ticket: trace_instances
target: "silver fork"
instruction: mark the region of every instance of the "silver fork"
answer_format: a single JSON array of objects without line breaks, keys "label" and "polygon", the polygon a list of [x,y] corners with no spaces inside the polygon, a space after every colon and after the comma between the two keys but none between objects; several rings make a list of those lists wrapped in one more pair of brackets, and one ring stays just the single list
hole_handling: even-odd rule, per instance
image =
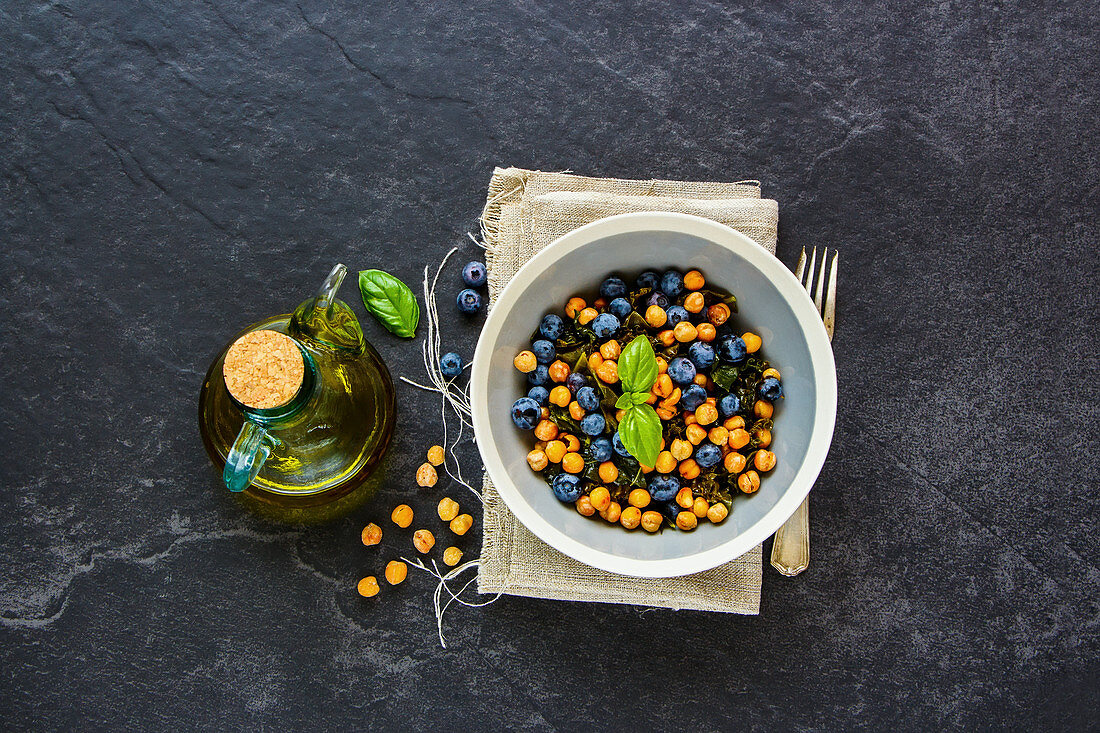
[{"label": "silver fork", "polygon": [[[808,496],[775,535],[770,561],[771,565],[783,575],[793,577],[805,570],[809,563],[809,523]],[[834,334],[838,253],[834,250],[830,264],[828,260],[828,248],[824,249],[814,288],[814,275],[817,264],[816,247],[812,250],[808,270],[806,266],[806,255],[804,247],[794,273],[812,297],[819,313],[822,317],[827,334],[831,342]],[[827,292],[825,286],[827,269],[829,272]]]}]

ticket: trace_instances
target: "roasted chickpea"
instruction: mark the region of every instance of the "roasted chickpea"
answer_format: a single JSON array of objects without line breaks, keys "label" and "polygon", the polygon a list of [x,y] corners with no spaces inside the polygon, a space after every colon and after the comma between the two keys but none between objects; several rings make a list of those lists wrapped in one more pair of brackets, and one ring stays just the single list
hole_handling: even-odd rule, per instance
[{"label": "roasted chickpea", "polygon": [[708,431],[708,438],[710,442],[716,445],[723,446],[727,444],[729,437],[729,432],[725,427],[719,426],[715,426]]},{"label": "roasted chickpea", "polygon": [[612,524],[619,522],[622,510],[620,505],[616,502],[611,501],[605,509],[599,511],[600,517]]},{"label": "roasted chickpea", "polygon": [[560,407],[564,407],[568,405],[572,398],[572,394],[566,385],[559,385],[550,390],[549,399],[550,403]]},{"label": "roasted chickpea", "polygon": [[762,345],[762,341],[761,337],[754,333],[750,332],[745,332],[741,337],[745,344],[747,352],[751,354],[759,350]]},{"label": "roasted chickpea", "polygon": [[688,290],[695,291],[702,289],[705,284],[705,279],[701,272],[693,269],[685,273],[683,280],[684,287]]},{"label": "roasted chickpea", "polygon": [[411,524],[414,515],[411,507],[405,504],[401,504],[394,508],[391,514],[391,521],[402,528],[407,528]]},{"label": "roasted chickpea", "polygon": [[388,583],[392,585],[397,585],[404,581],[407,576],[407,566],[403,561],[393,560],[388,563],[385,569],[385,577]]},{"label": "roasted chickpea", "polygon": [[698,524],[698,518],[693,512],[687,511],[682,511],[677,515],[676,524],[679,529],[685,531],[690,531],[695,529]]},{"label": "roasted chickpea", "polygon": [[462,551],[458,547],[452,546],[446,549],[443,554],[443,562],[447,565],[453,567],[459,563],[463,555]]},{"label": "roasted chickpea", "polygon": [[626,414],[624,409],[620,409],[616,411],[615,416],[616,421],[621,423]]},{"label": "roasted chickpea", "polygon": [[603,356],[598,351],[591,353],[588,357],[588,367],[594,374],[596,371],[604,361]]},{"label": "roasted chickpea", "polygon": [[597,310],[591,307],[587,307],[577,313],[577,321],[582,325],[586,325],[596,318],[598,314]]},{"label": "roasted chickpea", "polygon": [[594,509],[599,512],[603,512],[611,504],[610,495],[608,489],[602,486],[597,486],[590,491],[589,499]]},{"label": "roasted chickpea", "polygon": [[709,322],[698,324],[697,331],[699,340],[705,342],[713,342],[717,335],[715,326]]},{"label": "roasted chickpea", "polygon": [[688,294],[684,300],[683,306],[689,313],[700,313],[705,306],[704,297],[701,293],[695,292]]},{"label": "roasted chickpea", "polygon": [[723,425],[727,430],[731,431],[737,428],[745,428],[745,423],[744,418],[739,415],[734,415],[724,421]]},{"label": "roasted chickpea", "polygon": [[728,444],[733,450],[738,450],[749,444],[750,438],[749,433],[742,428],[735,428],[729,432],[729,437]]},{"label": "roasted chickpea", "polygon": [[683,418],[685,426],[690,425],[697,424],[697,421],[693,412],[688,412],[684,414]]},{"label": "roasted chickpea", "polygon": [[583,458],[579,453],[573,452],[567,452],[562,460],[562,467],[564,471],[574,474],[579,473],[584,470],[584,462]]},{"label": "roasted chickpea", "polygon": [[661,398],[667,398],[672,393],[675,388],[671,379],[667,373],[658,375],[653,387],[654,392]]},{"label": "roasted chickpea", "polygon": [[772,417],[774,409],[772,404],[765,400],[757,400],[754,404],[754,415],[759,418],[767,419]]},{"label": "roasted chickpea", "polygon": [[705,374],[699,373],[692,379],[693,383],[705,387],[707,383],[708,379]]},{"label": "roasted chickpea", "polygon": [[425,554],[431,550],[435,543],[434,535],[428,530],[421,529],[414,532],[413,537],[413,543],[418,552]]},{"label": "roasted chickpea", "polygon": [[541,419],[549,419],[549,411],[548,407],[543,406],[540,411],[540,415]]},{"label": "roasted chickpea", "polygon": [[430,463],[434,466],[439,466],[443,464],[445,460],[445,453],[442,447],[443,446],[435,445],[428,449],[427,456],[426,456],[429,463]]},{"label": "roasted chickpea", "polygon": [[657,335],[659,342],[666,347],[671,346],[676,342],[676,339],[673,330],[669,329],[669,330],[660,331]]},{"label": "roasted chickpea", "polygon": [[709,508],[706,516],[708,520],[715,524],[721,523],[728,515],[728,509],[722,502],[717,502]]},{"label": "roasted chickpea", "polygon": [[695,410],[695,416],[699,425],[704,426],[709,425],[717,421],[718,417],[718,411],[712,404],[704,403]]},{"label": "roasted chickpea", "polygon": [[621,353],[620,343],[613,339],[601,345],[599,351],[604,358],[608,360],[617,360]]},{"label": "roasted chickpea", "polygon": [[658,305],[651,305],[646,310],[645,315],[645,319],[648,325],[654,328],[659,328],[665,325],[667,321],[667,313]]},{"label": "roasted chickpea", "polygon": [[574,401],[569,403],[568,410],[570,415],[574,420],[579,421],[586,415],[586,411],[580,406],[578,402]]},{"label": "roasted chickpea", "polygon": [[445,522],[449,522],[459,515],[460,508],[459,504],[449,497],[445,497],[439,501],[437,508],[437,513],[440,519]]},{"label": "roasted chickpea", "polygon": [[641,515],[640,523],[643,529],[652,533],[658,530],[663,522],[663,517],[658,511],[646,511]]},{"label": "roasted chickpea", "polygon": [[548,419],[544,419],[537,424],[534,433],[537,439],[544,441],[550,441],[555,439],[559,434],[559,429],[555,422]]},{"label": "roasted chickpea", "polygon": [[686,480],[691,480],[698,477],[701,471],[701,470],[695,460],[690,458],[679,463],[678,471],[681,477]]},{"label": "roasted chickpea", "polygon": [[655,468],[659,473],[666,474],[671,472],[677,467],[677,460],[675,459],[670,451],[661,451],[658,456],[656,461]]},{"label": "roasted chickpea", "polygon": [[674,439],[671,444],[670,449],[671,456],[677,461],[681,461],[687,459],[692,455],[693,449],[691,443],[686,440],[680,439]]},{"label": "roasted chickpea", "polygon": [[619,382],[617,363],[611,360],[605,360],[596,370],[597,377],[606,384],[613,384]]},{"label": "roasted chickpea", "polygon": [[[685,436],[692,445],[699,445],[708,435],[707,430],[695,423],[689,423],[685,429]],[[684,417],[686,418],[690,413]]]},{"label": "roasted chickpea", "polygon": [[678,410],[677,405],[682,395],[681,389],[679,387],[675,387],[670,395],[661,401],[661,406],[672,409],[675,411]]},{"label": "roasted chickpea", "polygon": [[[661,398],[651,389],[650,393],[646,396],[646,404],[652,405],[657,403]],[[621,423],[622,417],[618,417],[618,410],[617,413],[616,420]],[[625,415],[625,410],[620,411]]]},{"label": "roasted chickpea", "polygon": [[752,434],[755,438],[759,447],[762,448],[766,448],[770,446],[772,439],[772,435],[770,430],[763,427],[754,428]]},{"label": "roasted chickpea", "polygon": [[751,469],[741,474],[738,478],[738,488],[744,493],[751,494],[757,491],[760,486],[760,478],[758,473]]},{"label": "roasted chickpea", "polygon": [[548,367],[548,373],[551,380],[561,383],[565,382],[568,378],[571,372],[570,368],[564,361],[556,360]]},{"label": "roasted chickpea", "polygon": [[655,412],[661,420],[666,421],[670,420],[676,416],[677,412],[674,408],[670,408],[659,406],[655,408]]},{"label": "roasted chickpea", "polygon": [[760,450],[755,453],[753,464],[756,469],[761,472],[767,472],[772,470],[776,464],[776,457],[775,453],[768,450]]},{"label": "roasted chickpea", "polygon": [[703,497],[698,497],[693,501],[692,511],[697,518],[701,518],[705,517],[707,512],[709,509],[709,503]]},{"label": "roasted chickpea", "polygon": [[676,504],[685,509],[690,509],[694,503],[694,499],[691,488],[685,486],[679,490],[675,498]]},{"label": "roasted chickpea", "polygon": [[552,463],[560,463],[567,452],[565,444],[561,441],[557,440],[553,440],[546,443],[545,453],[548,460]]},{"label": "roasted chickpea", "polygon": [[779,371],[773,368],[767,368],[762,374],[762,379],[765,378],[772,377],[776,379],[782,379]]},{"label": "roasted chickpea", "polygon": [[362,543],[366,546],[371,546],[379,544],[382,538],[382,530],[378,525],[372,522],[365,526],[361,533],[361,537]]},{"label": "roasted chickpea", "polygon": [[639,508],[633,506],[629,506],[622,510],[619,519],[620,524],[625,528],[629,530],[637,528],[640,523],[642,513]]},{"label": "roasted chickpea", "polygon": [[647,507],[651,502],[651,496],[647,490],[643,488],[635,488],[629,493],[628,502],[631,506],[641,508]]},{"label": "roasted chickpea", "polygon": [[718,303],[707,308],[707,320],[715,326],[721,326],[728,320],[731,314],[730,309],[725,303]]},{"label": "roasted chickpea", "polygon": [[516,369],[523,373],[528,373],[533,371],[537,366],[537,361],[533,352],[525,350],[517,354],[514,358],[513,362]]},{"label": "roasted chickpea", "polygon": [[372,597],[378,594],[380,590],[377,580],[374,576],[367,576],[359,581],[357,588],[358,593],[363,597]]},{"label": "roasted chickpea", "polygon": [[589,517],[594,515],[596,511],[591,502],[589,496],[583,495],[575,502],[576,511],[583,516]]},{"label": "roasted chickpea", "polygon": [[598,297],[593,303],[593,307],[598,311],[605,309],[608,305],[608,301],[602,297]]},{"label": "roasted chickpea", "polygon": [[605,483],[613,483],[617,480],[619,473],[617,467],[614,463],[608,461],[600,464],[598,470],[598,474],[601,480]]},{"label": "roasted chickpea", "polygon": [[579,297],[572,297],[566,302],[565,311],[566,315],[570,318],[575,318],[580,311],[584,310],[587,306],[585,300]]},{"label": "roasted chickpea", "polygon": [[416,480],[418,485],[425,488],[433,487],[438,481],[438,475],[436,469],[429,463],[426,462],[417,469],[416,476]]},{"label": "roasted chickpea", "polygon": [[565,443],[567,452],[578,452],[581,446],[580,441],[576,436],[568,433],[560,433],[558,439]]},{"label": "roasted chickpea", "polygon": [[675,339],[682,343],[692,342],[697,336],[697,330],[694,325],[687,321],[682,321],[675,326],[673,332]]},{"label": "roasted chickpea", "polygon": [[668,363],[662,356],[657,356],[656,359],[659,374],[666,374],[668,367]]},{"label": "roasted chickpea", "polygon": [[742,454],[734,451],[727,454],[724,458],[723,464],[725,469],[731,474],[735,474],[739,473],[745,469],[747,462],[747,458]]},{"label": "roasted chickpea", "polygon": [[449,524],[449,527],[452,532],[457,535],[463,535],[472,527],[473,521],[473,517],[469,514],[461,514],[453,519]]}]

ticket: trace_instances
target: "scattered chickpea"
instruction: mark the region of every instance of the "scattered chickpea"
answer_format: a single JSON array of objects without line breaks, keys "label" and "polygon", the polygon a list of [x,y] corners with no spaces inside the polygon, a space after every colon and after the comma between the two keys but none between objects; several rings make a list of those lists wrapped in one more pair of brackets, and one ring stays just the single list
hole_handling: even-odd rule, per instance
[{"label": "scattered chickpea", "polygon": [[449,527],[452,532],[457,535],[463,535],[472,527],[473,521],[473,517],[468,513],[466,514],[462,514],[456,517],[449,523]]},{"label": "scattered chickpea", "polygon": [[672,329],[662,331],[657,334],[657,338],[661,344],[667,347],[673,345],[676,341],[675,335]]},{"label": "scattered chickpea", "polygon": [[443,554],[443,562],[447,565],[452,567],[458,564],[461,560],[463,553],[458,547],[452,546],[446,549]]},{"label": "scattered chickpea", "polygon": [[621,354],[621,347],[617,340],[612,339],[601,345],[599,351],[604,358],[610,360],[617,360]]},{"label": "scattered chickpea", "polygon": [[711,342],[716,338],[717,334],[715,326],[708,322],[697,325],[698,338],[702,341],[707,342]]},{"label": "scattered chickpea", "polygon": [[547,443],[545,450],[546,458],[552,463],[560,463],[566,454],[566,446],[562,441],[556,440],[552,440]]},{"label": "scattered chickpea", "polygon": [[459,504],[449,497],[445,497],[439,501],[437,508],[437,513],[440,519],[445,522],[449,522],[457,516],[460,510]]},{"label": "scattered chickpea", "polygon": [[707,519],[715,524],[721,523],[727,517],[729,512],[726,506],[722,502],[717,502],[709,508],[707,515]]},{"label": "scattered chickpea", "polygon": [[562,460],[562,467],[564,471],[574,474],[580,473],[584,468],[584,459],[578,452],[567,452]]},{"label": "scattered chickpea", "polygon": [[757,400],[754,405],[754,415],[759,418],[767,419],[772,417],[774,410],[773,405],[769,402],[765,400]]},{"label": "scattered chickpea", "polygon": [[525,350],[518,353],[514,358],[513,362],[516,369],[524,373],[528,373],[534,370],[537,366],[537,361],[533,352]]},{"label": "scattered chickpea", "polygon": [[725,303],[719,303],[709,307],[707,311],[707,320],[715,326],[721,326],[728,320],[731,314],[730,309]]},{"label": "scattered chickpea", "polygon": [[766,448],[770,446],[772,439],[771,431],[766,428],[760,427],[754,429],[752,434],[756,439],[758,446],[762,448]]},{"label": "scattered chickpea", "polygon": [[727,419],[722,425],[730,431],[731,431],[737,428],[745,428],[745,423],[744,418],[739,415],[734,415]]},{"label": "scattered chickpea", "polygon": [[698,524],[698,518],[693,512],[683,511],[677,515],[676,524],[679,529],[685,531],[690,531],[695,529]]},{"label": "scattered chickpea", "polygon": [[760,486],[760,478],[758,473],[754,470],[750,469],[738,477],[738,488],[744,493],[751,494],[757,491]]},{"label": "scattered chickpea", "polygon": [[724,467],[729,473],[734,474],[739,473],[745,469],[747,462],[747,458],[742,454],[734,451],[727,454],[724,459]]},{"label": "scattered chickpea", "polygon": [[560,433],[558,439],[565,443],[567,452],[576,452],[580,450],[581,445],[579,439],[574,435],[567,433]]},{"label": "scattered chickpea", "polygon": [[701,471],[701,470],[695,460],[690,458],[681,462],[678,469],[680,476],[686,480],[691,480],[698,477]]},{"label": "scattered chickpea", "polygon": [[570,415],[574,420],[579,421],[586,415],[586,411],[575,400],[569,403],[568,410]]},{"label": "scattered chickpea", "polygon": [[396,507],[391,514],[391,520],[398,526],[402,528],[407,528],[411,524],[414,515],[411,507],[405,504],[401,504]]},{"label": "scattered chickpea", "polygon": [[671,444],[670,448],[670,452],[673,458],[677,461],[682,461],[688,458],[692,455],[693,449],[691,443],[686,440],[680,439],[674,439]]},{"label": "scattered chickpea", "polygon": [[559,428],[552,420],[546,419],[540,421],[536,426],[534,433],[536,438],[542,441],[551,441],[558,437],[559,433]]},{"label": "scattered chickpea", "polygon": [[606,521],[613,524],[619,522],[622,510],[620,505],[616,502],[610,502],[608,506],[603,510],[600,510],[599,515]]},{"label": "scattered chickpea", "polygon": [[438,475],[434,466],[426,462],[419,467],[416,473],[416,480],[418,485],[422,487],[427,488],[435,486],[438,480]]},{"label": "scattered chickpea", "polygon": [[608,384],[613,384],[619,381],[618,371],[616,362],[611,360],[605,360],[596,370],[597,376],[604,382]]},{"label": "scattered chickpea", "polygon": [[633,507],[643,508],[647,506],[651,503],[651,496],[647,490],[643,488],[635,488],[628,494],[628,503]]},{"label": "scattered chickpea", "polygon": [[414,546],[420,553],[425,554],[431,550],[435,543],[434,535],[428,530],[424,529],[420,529],[415,531],[413,535],[413,542]]},{"label": "scattered chickpea", "polygon": [[774,368],[767,368],[762,374],[762,378],[774,377],[776,380],[781,379],[780,372]]},{"label": "scattered chickpea", "polygon": [[580,311],[577,315],[577,321],[582,325],[586,325],[597,317],[598,313],[595,308],[587,307]]},{"label": "scattered chickpea", "polygon": [[607,488],[602,486],[596,486],[590,493],[588,497],[594,509],[602,513],[611,503],[610,494]]},{"label": "scattered chickpea", "polygon": [[362,543],[366,546],[378,545],[381,541],[382,537],[382,530],[378,525],[372,522],[366,525],[363,529],[361,535]]},{"label": "scattered chickpea", "polygon": [[601,480],[605,483],[614,483],[617,479],[619,473],[617,467],[614,463],[608,461],[600,464],[598,470],[598,474]]},{"label": "scattered chickpea", "polygon": [[701,272],[693,269],[685,273],[683,280],[684,286],[687,289],[691,291],[696,291],[702,289],[705,284],[705,279]]},{"label": "scattered chickpea", "polygon": [[686,296],[683,306],[689,313],[700,313],[703,309],[705,305],[704,297],[701,293],[693,292]]},{"label": "scattered chickpea", "polygon": [[775,453],[768,450],[760,450],[755,453],[753,463],[755,468],[761,472],[767,472],[773,469],[776,464],[776,457]]},{"label": "scattered chickpea", "polygon": [[619,518],[620,525],[629,530],[637,528],[641,519],[641,510],[633,506],[629,506],[622,511]]},{"label": "scattered chickpea", "polygon": [[675,459],[670,451],[661,451],[658,456],[656,461],[655,468],[658,472],[664,474],[670,473],[677,467],[677,460]]},{"label": "scattered chickpea", "polygon": [[556,360],[548,367],[548,373],[551,380],[561,383],[567,380],[571,372],[570,368],[564,361]]},{"label": "scattered chickpea", "polygon": [[751,354],[759,350],[762,345],[762,340],[760,336],[751,332],[746,332],[741,337],[745,344],[747,352]]},{"label": "scattered chickpea", "polygon": [[579,312],[585,309],[587,305],[583,299],[579,297],[573,297],[568,300],[565,307],[565,313],[570,318],[575,318]]},{"label": "scattered chickpea", "polygon": [[694,503],[694,499],[691,488],[685,486],[680,489],[675,498],[676,504],[685,509],[690,509]]},{"label": "scattered chickpea", "polygon": [[576,510],[583,516],[589,517],[594,515],[596,513],[596,509],[594,508],[588,495],[582,495],[575,503]]},{"label": "scattered chickpea", "polygon": [[685,432],[685,436],[692,445],[699,445],[707,436],[707,430],[694,423],[686,425]]},{"label": "scattered chickpea", "polygon": [[654,304],[647,308],[645,314],[645,319],[648,325],[654,328],[659,328],[665,325],[667,321],[667,313],[658,305]]},{"label": "scattered chickpea", "polygon": [[385,577],[388,583],[392,585],[398,585],[406,579],[407,575],[407,566],[403,561],[393,560],[388,563],[385,569]]},{"label": "scattered chickpea", "polygon": [[570,390],[565,385],[557,385],[550,391],[549,399],[550,403],[560,407],[564,407],[568,405],[572,397]]},{"label": "scattered chickpea", "polygon": [[675,339],[682,343],[690,342],[696,339],[697,335],[697,330],[694,325],[687,321],[682,321],[675,326],[673,332]]},{"label": "scattered chickpea", "polygon": [[750,438],[749,433],[742,428],[736,428],[730,431],[729,436],[728,444],[733,450],[738,450],[749,444]]},{"label": "scattered chickpea", "polygon": [[695,416],[698,424],[704,426],[709,425],[717,421],[718,417],[717,409],[712,404],[704,403],[695,410]]},{"label": "scattered chickpea", "polygon": [[729,436],[729,432],[725,427],[719,426],[714,426],[708,433],[708,438],[710,442],[716,445],[723,446],[727,444]]},{"label": "scattered chickpea", "polygon": [[701,518],[705,517],[709,508],[709,503],[703,497],[698,497],[693,501],[692,512],[697,518]]},{"label": "scattered chickpea", "polygon": [[660,528],[663,521],[663,517],[658,511],[647,511],[642,514],[640,522],[643,529],[651,533],[655,532]]},{"label": "scattered chickpea", "polygon": [[367,598],[372,597],[378,594],[380,590],[377,580],[374,576],[367,576],[360,580],[357,585],[357,592],[363,597]]}]

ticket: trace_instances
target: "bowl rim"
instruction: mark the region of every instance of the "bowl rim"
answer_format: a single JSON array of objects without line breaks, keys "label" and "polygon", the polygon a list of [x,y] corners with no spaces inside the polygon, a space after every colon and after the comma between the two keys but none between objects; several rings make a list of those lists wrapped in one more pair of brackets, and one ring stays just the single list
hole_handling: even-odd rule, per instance
[{"label": "bowl rim", "polygon": [[[835,426],[837,406],[837,383],[833,353],[823,322],[806,290],[781,261],[749,237],[719,222],[692,215],[669,212],[635,212],[606,217],[578,228],[554,240],[519,269],[497,297],[486,318],[472,361],[470,384],[473,430],[486,470],[501,498],[519,521],[539,539],[577,561],[616,574],[638,577],[676,577],[709,570],[742,556],[778,530],[808,495],[827,457]],[[518,294],[539,277],[559,257],[599,239],[629,232],[664,231],[693,235],[720,245],[745,258],[775,285],[792,310],[807,342],[816,390],[815,418],[809,445],[799,469],[773,508],[755,523],[723,544],[692,555],[660,560],[633,559],[595,549],[569,536],[541,516],[524,498],[507,471],[498,450],[488,439],[489,366],[493,349],[510,309],[516,305]]]}]

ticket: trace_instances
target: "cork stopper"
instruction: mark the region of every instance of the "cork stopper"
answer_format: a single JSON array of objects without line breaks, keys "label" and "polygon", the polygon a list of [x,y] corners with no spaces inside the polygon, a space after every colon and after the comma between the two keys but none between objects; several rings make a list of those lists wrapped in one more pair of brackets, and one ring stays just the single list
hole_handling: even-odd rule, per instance
[{"label": "cork stopper", "polygon": [[284,405],[294,399],[303,383],[305,366],[301,352],[295,342],[285,334],[270,330],[259,330],[247,333],[234,342],[226,354],[223,366],[224,381],[231,395],[244,405],[256,409],[270,409]]}]

